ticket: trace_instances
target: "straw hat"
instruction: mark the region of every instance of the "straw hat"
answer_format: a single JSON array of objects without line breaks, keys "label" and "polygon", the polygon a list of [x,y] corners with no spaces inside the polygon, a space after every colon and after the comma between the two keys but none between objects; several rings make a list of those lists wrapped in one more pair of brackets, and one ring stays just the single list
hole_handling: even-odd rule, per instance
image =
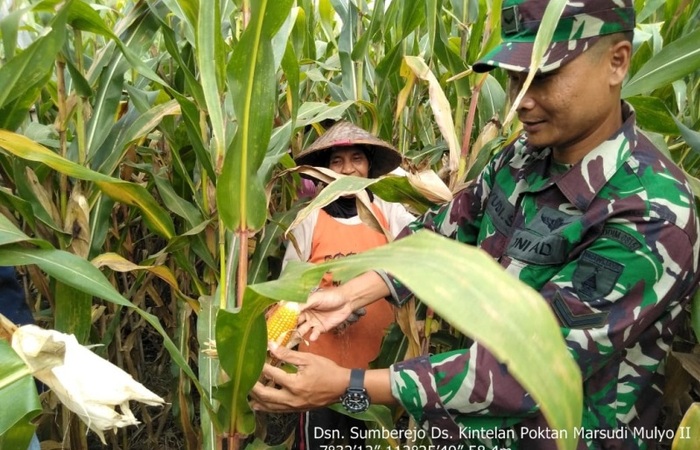
[{"label": "straw hat", "polygon": [[294,158],[297,165],[326,166],[328,162],[328,153],[332,148],[352,146],[356,145],[365,147],[370,166],[369,178],[375,178],[385,174],[398,167],[402,159],[401,155],[393,146],[351,123],[346,121],[340,121],[332,126],[311,145],[302,151]]}]

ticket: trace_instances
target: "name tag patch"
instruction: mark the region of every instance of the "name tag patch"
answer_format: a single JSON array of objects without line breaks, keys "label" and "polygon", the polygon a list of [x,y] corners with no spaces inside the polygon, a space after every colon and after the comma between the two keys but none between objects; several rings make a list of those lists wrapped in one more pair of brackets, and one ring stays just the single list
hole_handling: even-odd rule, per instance
[{"label": "name tag patch", "polygon": [[491,193],[487,201],[486,213],[491,219],[496,229],[503,235],[508,236],[513,223],[515,208],[508,200],[503,191],[498,189]]},{"label": "name tag patch", "polygon": [[566,242],[561,236],[554,234],[541,235],[527,229],[521,229],[515,231],[512,238],[509,243],[506,254],[512,257],[530,264],[547,265],[563,264],[566,260]]}]

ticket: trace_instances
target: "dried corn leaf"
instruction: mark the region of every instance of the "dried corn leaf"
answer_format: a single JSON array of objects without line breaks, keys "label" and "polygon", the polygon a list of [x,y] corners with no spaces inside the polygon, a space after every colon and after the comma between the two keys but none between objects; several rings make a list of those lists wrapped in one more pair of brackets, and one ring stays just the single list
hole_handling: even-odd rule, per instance
[{"label": "dried corn leaf", "polygon": [[436,172],[431,170],[415,173],[408,173],[407,178],[410,184],[429,201],[438,204],[443,204],[451,201],[453,196],[452,193],[448,187],[440,178]]},{"label": "dried corn leaf", "polygon": [[11,341],[13,335],[17,328],[15,324],[4,316],[5,315],[0,314],[0,339],[7,341]]},{"label": "dried corn leaf", "polygon": [[90,212],[87,200],[77,185],[72,192],[66,210],[66,216],[64,226],[64,231],[72,237],[70,247],[73,253],[87,259],[90,247],[90,231],[89,218]]}]

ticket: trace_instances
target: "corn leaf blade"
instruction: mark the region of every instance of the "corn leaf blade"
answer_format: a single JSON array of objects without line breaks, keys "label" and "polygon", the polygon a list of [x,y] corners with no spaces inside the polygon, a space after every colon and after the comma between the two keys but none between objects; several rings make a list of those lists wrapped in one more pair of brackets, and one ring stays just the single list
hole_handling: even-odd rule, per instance
[{"label": "corn leaf blade", "polygon": [[154,231],[167,238],[173,237],[175,233],[173,222],[169,215],[142,186],[110,177],[94,171],[65,159],[33,141],[21,135],[4,130],[0,130],[0,146],[15,155],[24,159],[40,162],[61,173],[80,179],[94,182],[102,192],[114,199],[125,204],[138,207],[141,211],[145,220],[149,223]]}]

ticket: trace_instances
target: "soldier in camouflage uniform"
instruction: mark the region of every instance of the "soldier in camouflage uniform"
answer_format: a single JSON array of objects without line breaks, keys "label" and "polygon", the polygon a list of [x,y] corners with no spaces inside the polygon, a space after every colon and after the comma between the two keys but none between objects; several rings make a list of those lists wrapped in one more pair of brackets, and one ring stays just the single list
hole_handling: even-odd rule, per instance
[{"label": "soldier in camouflage uniform", "polygon": [[[652,433],[660,413],[664,358],[685,317],[684,310],[697,285],[699,243],[694,198],[682,172],[636,129],[634,112],[628,104],[620,101],[620,89],[629,65],[635,17],[631,0],[589,0],[567,3],[540,71],[517,109],[525,133],[495,157],[477,179],[447,205],[429,213],[412,224],[405,234],[424,228],[485,250],[513,275],[540,292],[558,318],[564,338],[583,375],[584,396],[581,449],[622,449],[653,448],[658,440]],[[464,437],[473,428],[511,430],[483,443],[522,449],[555,449],[550,433],[524,434],[523,430],[548,430],[544,419],[533,400],[486,349],[476,343],[467,349],[399,362],[386,371],[367,371],[364,385],[375,403],[400,403],[422,426],[447,431],[433,443],[445,444]],[[264,369],[284,389],[276,391],[257,386],[253,391],[254,407],[262,409],[299,409],[311,404],[334,402],[347,386],[348,372],[285,350],[277,352],[280,358],[304,367],[303,375],[286,375],[269,366]],[[507,70],[514,89],[519,89],[528,70],[535,35],[548,1],[540,0],[504,1],[502,13],[503,43],[473,66],[477,72],[499,67]],[[301,329],[311,329],[311,340],[322,331],[317,319],[330,328],[356,307],[387,295],[400,304],[404,297],[403,288],[385,273],[369,272],[333,290],[313,293],[306,305],[315,309]],[[316,393],[313,386],[326,385],[326,390]]]}]

